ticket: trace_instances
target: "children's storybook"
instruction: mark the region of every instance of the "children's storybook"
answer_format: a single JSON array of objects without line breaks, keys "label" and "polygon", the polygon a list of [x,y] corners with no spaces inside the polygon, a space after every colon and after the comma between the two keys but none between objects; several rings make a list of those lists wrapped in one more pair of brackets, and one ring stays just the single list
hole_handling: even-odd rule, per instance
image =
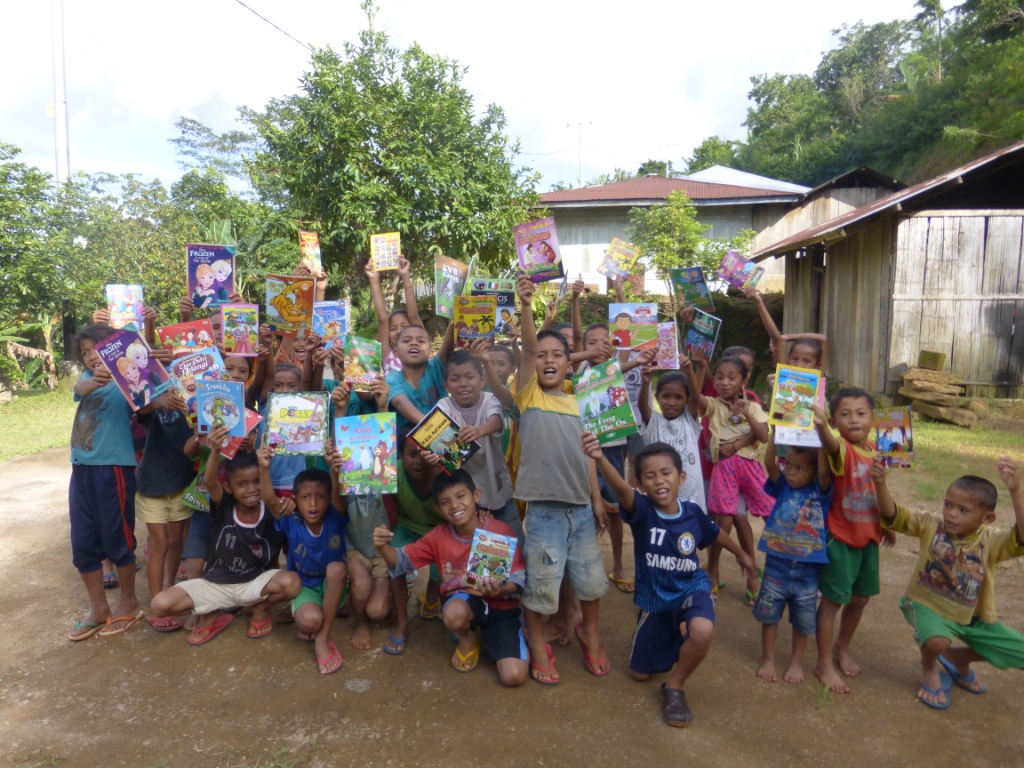
[{"label": "children's storybook", "polygon": [[657,323],[657,344],[656,353],[654,361],[654,370],[678,370],[680,366],[679,353],[678,328],[676,322],[672,321]]},{"label": "children's storybook", "polygon": [[335,419],[335,444],[343,463],[339,476],[342,494],[373,495],[397,492],[396,417],[395,413],[378,413],[343,417]]},{"label": "children's storybook", "polygon": [[735,251],[729,249],[723,259],[715,275],[733,286],[742,290],[756,286],[764,273],[764,269],[757,266],[751,261],[742,256]]},{"label": "children's storybook", "polygon": [[564,271],[553,216],[519,224],[513,228],[518,261],[521,269],[535,282],[543,282],[559,279],[564,276]]},{"label": "children's storybook", "polygon": [[915,457],[910,407],[905,406],[883,409],[875,411],[876,447],[877,454],[888,466],[898,468],[913,468]]},{"label": "children's storybook", "polygon": [[169,367],[169,373],[174,389],[186,402],[186,415],[190,424],[196,424],[196,383],[201,380],[218,381],[226,379],[225,366],[219,350],[214,346],[207,349],[202,349],[172,362]]},{"label": "children's storybook", "polygon": [[156,332],[162,346],[172,348],[173,359],[178,359],[199,350],[216,346],[216,340],[212,324],[209,318],[157,328]]},{"label": "children's storybook", "polygon": [[694,317],[687,329],[685,340],[685,348],[688,355],[693,356],[697,351],[702,351],[705,358],[710,360],[714,351],[722,320],[715,316],[704,312],[699,309],[695,311]]},{"label": "children's storybook", "polygon": [[477,259],[477,255],[475,253],[470,260],[467,269],[467,278],[463,285],[461,295],[471,295],[472,279],[483,279],[473,277]]},{"label": "children's storybook", "polygon": [[464,347],[478,339],[483,339],[493,343],[497,321],[497,300],[495,296],[460,296],[455,299],[453,320],[455,331],[455,342],[457,347]]},{"label": "children's storybook", "polygon": [[470,296],[492,296],[496,298],[497,313],[498,317],[495,329],[496,334],[507,334],[516,312],[515,278],[489,278],[478,277],[470,279]]},{"label": "children's storybook", "polygon": [[255,304],[221,304],[221,330],[223,346],[227,354],[248,357],[258,357],[259,311],[259,306]]},{"label": "children's storybook", "polygon": [[130,328],[124,328],[95,344],[95,350],[99,355],[111,375],[112,379],[127,400],[133,411],[138,410],[171,389],[172,384],[168,373],[158,360],[151,358],[151,349],[141,335]]},{"label": "children's storybook", "polygon": [[[229,437],[223,444],[221,448],[221,456],[226,459],[230,459],[234,458],[245,439],[244,435],[243,437]],[[246,436],[256,428],[263,419],[256,411],[246,408],[245,411],[244,430]],[[199,437],[199,443],[209,446],[209,441],[207,437]]]},{"label": "children's storybook", "polygon": [[707,284],[703,269],[699,267],[669,269],[670,279],[676,299],[677,305],[680,311],[691,306],[706,312],[713,313],[715,309],[715,305]]},{"label": "children's storybook", "polygon": [[107,307],[110,316],[107,324],[116,329],[121,329],[131,324],[138,330],[142,330],[144,326],[144,309],[143,286],[132,284],[109,284],[105,287]]},{"label": "children's storybook", "polygon": [[400,251],[400,233],[396,232],[376,234],[371,236],[371,260],[375,271],[395,270],[399,269]]},{"label": "children's storybook", "polygon": [[516,538],[477,528],[474,533],[465,578],[467,586],[475,586],[481,584],[503,585],[511,574],[517,542]]},{"label": "children's storybook", "polygon": [[245,384],[241,382],[226,381],[201,380],[196,382],[196,398],[197,430],[199,434],[207,435],[214,427],[221,426],[227,427],[229,437],[242,438],[246,437],[245,422]]},{"label": "children's storybook", "polygon": [[236,247],[231,245],[190,244],[186,246],[186,267],[188,292],[196,309],[205,309],[216,308],[222,303],[229,303],[231,294],[235,293],[235,259]]},{"label": "children's storybook", "polygon": [[311,275],[318,277],[323,274],[319,237],[318,233],[304,230],[298,230],[298,235],[301,257],[299,262],[310,270]]},{"label": "children's storybook", "polygon": [[346,300],[314,302],[312,321],[313,333],[319,336],[325,347],[334,347],[343,348],[347,332],[348,314]]},{"label": "children's storybook", "polygon": [[[789,426],[774,426],[775,443],[780,447],[789,446],[810,447],[817,448],[821,447],[820,437],[816,428],[804,429]],[[826,378],[820,375],[815,401],[819,407],[825,408]],[[785,451],[779,450],[778,455],[783,456]]]},{"label": "children's storybook", "polygon": [[265,439],[277,455],[322,455],[329,431],[329,418],[328,414],[329,392],[301,392],[297,393],[269,393],[267,402]]},{"label": "children's storybook", "polygon": [[449,475],[460,467],[482,447],[476,441],[460,442],[456,439],[460,426],[443,411],[439,405],[435,405],[417,425],[410,431],[409,436],[420,448],[437,454],[440,458],[439,466]]},{"label": "children's storybook", "polygon": [[205,467],[209,456],[200,458],[197,475],[183,493],[182,502],[187,506],[194,510],[206,513],[210,513],[210,505],[207,488],[205,482]]},{"label": "children's storybook", "polygon": [[640,350],[655,346],[657,342],[658,307],[656,303],[632,304],[611,303],[607,306],[612,345],[617,349]]},{"label": "children's storybook", "polygon": [[604,363],[590,367],[572,378],[584,430],[594,434],[602,445],[639,432],[625,385],[620,364],[616,357]]},{"label": "children's storybook", "polygon": [[462,295],[466,282],[469,270],[468,266],[454,259],[438,254],[435,258],[434,266],[435,310],[439,316],[451,319],[453,315],[453,304],[455,297]]},{"label": "children's storybook", "polygon": [[366,339],[354,336],[349,336],[345,338],[344,349],[344,381],[355,392],[369,392],[371,384],[375,381],[378,373],[381,369],[381,357],[382,349],[379,341]]},{"label": "children's storybook", "polygon": [[779,364],[776,369],[773,394],[768,413],[770,424],[804,430],[810,430],[814,428],[812,407],[816,404],[821,376],[820,372],[815,370]]},{"label": "children's storybook", "polygon": [[597,272],[612,280],[628,275],[639,257],[639,247],[614,237],[605,253],[603,262],[597,267]]},{"label": "children's storybook", "polygon": [[278,335],[294,337],[309,330],[314,300],[315,280],[310,277],[291,276],[268,274],[266,280],[266,289],[265,322],[272,332]]}]

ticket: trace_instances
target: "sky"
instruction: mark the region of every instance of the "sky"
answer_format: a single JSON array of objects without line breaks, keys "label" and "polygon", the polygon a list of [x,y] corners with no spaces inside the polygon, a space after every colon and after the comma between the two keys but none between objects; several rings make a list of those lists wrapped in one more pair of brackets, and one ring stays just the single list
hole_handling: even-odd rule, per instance
[{"label": "sky", "polygon": [[[633,172],[647,159],[670,159],[678,170],[700,141],[711,134],[741,140],[752,74],[811,73],[833,42],[832,31],[844,23],[887,21],[914,16],[914,0],[862,0],[855,4],[806,0],[734,0],[725,4],[632,0],[628,3],[520,0],[514,4],[465,0],[379,0],[377,23],[400,49],[416,42],[430,52],[451,57],[470,69],[464,81],[479,111],[490,102],[505,108],[508,134],[521,142],[519,162],[541,173],[540,192],[557,182],[585,181],[618,167]],[[72,171],[134,173],[169,184],[181,174],[170,139],[178,134],[173,125],[182,114],[201,121],[219,132],[235,129],[237,106],[262,107],[269,98],[296,93],[310,51],[233,0],[68,0],[64,4],[64,42]],[[55,172],[53,119],[46,112],[54,97],[50,1],[8,3],[0,35],[0,141],[21,147],[23,161]],[[358,0],[245,0],[245,4],[303,43],[340,50],[366,26]]]}]

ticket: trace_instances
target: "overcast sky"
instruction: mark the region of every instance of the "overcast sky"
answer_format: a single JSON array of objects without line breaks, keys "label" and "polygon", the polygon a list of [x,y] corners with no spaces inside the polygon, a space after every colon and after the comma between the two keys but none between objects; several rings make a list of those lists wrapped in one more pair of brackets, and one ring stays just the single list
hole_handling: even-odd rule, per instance
[{"label": "overcast sky", "polygon": [[[543,173],[541,192],[558,180],[576,181],[580,162],[584,181],[619,166],[633,172],[647,158],[671,159],[677,166],[704,137],[714,134],[741,140],[751,74],[811,72],[832,42],[831,31],[845,22],[875,23],[914,15],[913,0],[862,0],[855,4],[813,0],[702,2],[635,1],[602,3],[555,0],[501,3],[478,0],[381,0],[377,22],[399,48],[417,42],[431,52],[446,55],[469,67],[466,83],[479,106],[494,101],[507,111],[509,133],[521,140],[522,161]],[[307,68],[309,51],[251,13],[235,0],[65,0],[64,21],[72,170],[136,173],[170,182],[180,174],[169,139],[175,135],[174,122],[184,114],[222,131],[235,127],[235,108],[242,104],[260,108],[268,98],[296,92],[299,76]],[[21,146],[24,160],[52,173],[55,169],[53,120],[47,117],[47,103],[54,101],[50,3],[43,0],[6,3],[0,38],[0,141]],[[244,0],[251,7],[303,42],[339,49],[365,26],[358,0]]]}]

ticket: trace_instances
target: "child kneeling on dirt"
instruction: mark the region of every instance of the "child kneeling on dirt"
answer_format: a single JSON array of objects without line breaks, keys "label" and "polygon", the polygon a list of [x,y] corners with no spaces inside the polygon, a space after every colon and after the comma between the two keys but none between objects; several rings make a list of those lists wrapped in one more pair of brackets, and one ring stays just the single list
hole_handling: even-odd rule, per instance
[{"label": "child kneeling on dirt", "polygon": [[202,578],[188,580],[161,592],[151,602],[151,613],[158,618],[192,611],[200,617],[188,639],[190,645],[201,645],[211,640],[232,621],[233,615],[221,612],[232,607],[254,606],[254,610],[247,634],[250,639],[262,639],[272,630],[270,607],[295,598],[303,587],[297,573],[271,568],[278,559],[283,540],[261,499],[260,470],[257,456],[251,452],[239,453],[225,464],[226,481],[223,485],[218,479],[222,446],[228,437],[225,426],[216,426],[209,433],[211,452],[204,475],[211,505],[211,550]]},{"label": "child kneeling on dirt", "polygon": [[441,615],[447,629],[460,638],[451,664],[458,672],[471,672],[477,665],[482,646],[496,664],[501,683],[509,688],[522,685],[528,673],[528,658],[518,594],[525,582],[525,568],[518,541],[511,570],[504,583],[481,582],[474,586],[467,584],[467,571],[474,534],[477,529],[510,537],[514,536],[511,528],[477,505],[481,495],[467,471],[459,469],[450,475],[439,475],[434,482],[435,499],[439,511],[449,523],[434,528],[419,540],[397,549],[389,544],[394,534],[386,527],[378,527],[374,533],[374,542],[395,577],[434,563],[442,570],[441,594],[445,600]]},{"label": "child kneeling on dirt", "polygon": [[[1012,499],[1016,525],[1008,531],[988,527],[995,519],[997,489],[989,480],[974,476],[961,476],[947,488],[941,514],[912,511],[895,503],[886,485],[886,466],[877,458],[871,467],[882,523],[884,527],[919,538],[920,551],[915,574],[899,604],[904,616],[914,629],[914,638],[921,650],[922,679],[917,696],[922,703],[937,710],[949,708],[953,683],[972,694],[983,694],[987,687],[977,679],[971,663],[984,660],[1000,669],[1024,669],[1024,635],[997,621],[994,600],[994,566],[1000,562],[1024,555],[1024,502],[1019,469],[1008,457],[1002,457],[995,465]],[[961,639],[965,646],[951,647],[954,639]]]}]

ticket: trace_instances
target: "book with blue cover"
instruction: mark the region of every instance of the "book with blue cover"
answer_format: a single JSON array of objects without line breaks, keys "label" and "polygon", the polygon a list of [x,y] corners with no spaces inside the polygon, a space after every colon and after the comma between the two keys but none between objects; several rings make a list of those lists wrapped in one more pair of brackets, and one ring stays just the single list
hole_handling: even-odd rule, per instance
[{"label": "book with blue cover", "polygon": [[243,382],[227,381],[201,380],[196,382],[196,415],[199,434],[208,434],[214,427],[223,426],[227,428],[229,437],[245,438],[246,434],[245,403],[245,386]]}]

